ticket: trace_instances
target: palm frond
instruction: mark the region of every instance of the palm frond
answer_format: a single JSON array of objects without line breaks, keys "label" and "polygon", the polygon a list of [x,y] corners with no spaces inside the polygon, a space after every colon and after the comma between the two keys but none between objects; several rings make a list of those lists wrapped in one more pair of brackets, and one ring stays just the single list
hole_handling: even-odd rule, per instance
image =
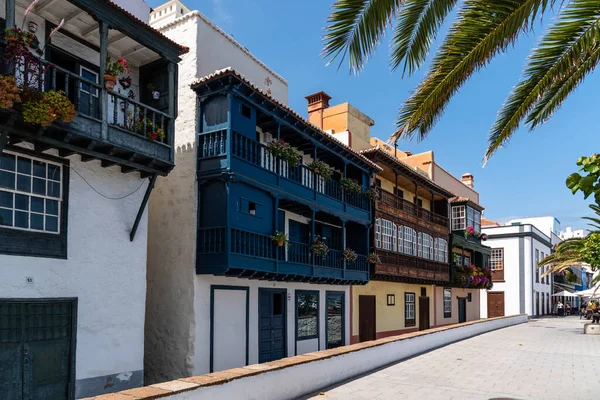
[{"label": "palm frond", "polygon": [[332,11],[327,21],[324,38],[325,43],[321,55],[325,58],[329,58],[328,64],[340,57],[340,67],[344,59],[348,56],[350,71],[354,73],[359,72],[375,50],[386,30],[391,24],[404,0],[337,0],[332,7]]},{"label": "palm frond", "polygon": [[[598,229],[589,233],[600,233],[600,218],[588,217],[583,217],[581,218],[594,222],[587,224],[592,227]],[[592,204],[588,206],[599,216],[600,216],[600,206]]]},{"label": "palm frond", "polygon": [[401,137],[412,138],[418,130],[419,139],[423,139],[437,122],[450,99],[472,74],[475,71],[483,67],[497,54],[515,42],[520,33],[529,30],[538,13],[543,11],[552,0],[465,0],[459,12],[458,17],[436,55],[427,76],[414,93],[401,107],[396,122],[397,129],[389,140],[394,141]]},{"label": "palm frond", "polygon": [[390,59],[392,70],[396,70],[404,62],[403,76],[407,73],[411,76],[425,61],[437,32],[444,21],[456,4],[458,0],[407,0],[399,12],[396,25],[391,43],[391,52]]},{"label": "palm frond", "polygon": [[538,47],[531,53],[523,78],[511,93],[500,111],[494,125],[490,131],[485,161],[507,141],[530,111],[527,121],[532,129],[549,118],[571,92],[596,65],[600,59],[598,37],[599,31],[600,3],[592,0],[572,0],[560,15],[559,19],[542,39]]}]

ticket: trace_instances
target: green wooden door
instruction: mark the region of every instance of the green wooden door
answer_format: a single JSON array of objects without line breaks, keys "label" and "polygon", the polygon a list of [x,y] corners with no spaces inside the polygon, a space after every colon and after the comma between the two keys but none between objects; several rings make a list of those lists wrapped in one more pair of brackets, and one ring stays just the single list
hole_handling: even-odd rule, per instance
[{"label": "green wooden door", "polygon": [[24,301],[0,300],[0,377],[0,392],[9,400],[54,400],[69,399],[73,397],[73,356],[72,352],[74,303],[70,301]]}]

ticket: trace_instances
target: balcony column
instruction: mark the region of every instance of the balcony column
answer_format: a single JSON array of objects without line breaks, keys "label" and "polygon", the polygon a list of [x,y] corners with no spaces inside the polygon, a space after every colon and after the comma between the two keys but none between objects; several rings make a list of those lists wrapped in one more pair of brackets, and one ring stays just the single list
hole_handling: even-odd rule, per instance
[{"label": "balcony column", "polygon": [[[317,198],[317,186],[318,176],[313,172],[312,171],[313,183],[313,192],[314,200],[318,199]],[[315,144],[313,147],[313,151],[312,155],[313,161],[317,161],[317,147]],[[324,182],[324,185],[326,185],[326,182]]]},{"label": "balcony column", "polygon": [[[175,129],[175,121],[178,112],[177,107],[177,95],[176,79],[178,72],[178,65],[170,60],[167,65],[168,75],[168,91],[169,95],[168,104],[168,113],[170,117],[168,124],[167,144],[174,149]],[[170,156],[174,158],[174,151],[172,151]]]},{"label": "balcony column", "polygon": [[435,201],[434,198],[434,194],[431,190],[430,192],[431,196],[430,210],[433,214],[435,212],[434,201]]},{"label": "balcony column", "polygon": [[[342,231],[342,239],[341,237],[342,245],[342,252],[346,247],[346,221],[342,219],[341,223]],[[347,262],[345,259],[342,259],[343,263],[343,276],[344,280],[346,278]]]},{"label": "balcony column", "polygon": [[[279,200],[280,200],[278,196],[274,196],[274,224],[273,233],[277,232],[279,225]],[[283,250],[282,249],[283,253],[280,252],[279,247],[275,246],[275,270],[277,273],[279,265],[279,258],[284,259],[285,257],[285,250]],[[284,245],[283,249],[287,247]]]},{"label": "balcony column", "polygon": [[[277,159],[276,162],[276,179],[278,187],[280,183],[280,177],[281,175],[280,170],[281,164],[280,160]],[[281,125],[279,121],[277,121],[277,140],[279,141],[281,138]]]},{"label": "balcony column", "polygon": [[[312,207],[311,210],[311,229],[312,241],[310,244],[311,246],[314,241],[316,237],[315,222],[315,216],[316,212]],[[313,268],[312,269],[312,274],[314,277],[315,270],[316,258],[315,254],[311,252],[311,260]]]},{"label": "balcony column", "polygon": [[[101,130],[102,138],[106,140],[108,135],[108,92],[104,85],[104,73],[107,67],[108,45],[108,24],[102,20],[100,20],[99,25],[100,44],[99,77],[99,82],[101,89],[101,116],[102,126]],[[114,107],[118,107],[116,103]]]},{"label": "balcony column", "polygon": [[395,170],[394,172],[395,176],[395,198],[396,208],[399,208],[399,204],[400,202],[398,194],[398,174]]},{"label": "balcony column", "polygon": [[418,204],[417,200],[418,196],[417,192],[418,190],[418,186],[416,182],[413,182],[414,186],[414,203],[415,205]]},{"label": "balcony column", "polygon": [[6,0],[5,9],[5,25],[7,29],[9,29],[15,26],[15,14],[16,16],[15,7],[15,0]]},{"label": "balcony column", "polygon": [[[343,194],[343,198],[344,212],[348,211],[347,210],[347,198],[345,189],[342,188]],[[347,178],[347,163],[344,159],[343,176],[345,178]],[[362,185],[361,186],[362,188]]]}]

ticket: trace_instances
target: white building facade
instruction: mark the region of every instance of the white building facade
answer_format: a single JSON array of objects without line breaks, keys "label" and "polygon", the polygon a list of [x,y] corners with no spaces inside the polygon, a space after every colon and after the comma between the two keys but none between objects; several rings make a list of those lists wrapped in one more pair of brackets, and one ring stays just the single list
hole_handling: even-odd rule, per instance
[{"label": "white building facade", "polygon": [[[149,21],[167,36],[190,48],[179,66],[179,116],[176,123],[176,166],[167,179],[159,179],[149,205],[148,286],[146,323],[146,343],[145,370],[148,383],[157,382],[253,364],[269,359],[262,352],[263,347],[264,319],[259,318],[267,302],[273,311],[268,321],[282,318],[277,329],[273,331],[273,347],[280,349],[279,358],[330,348],[350,343],[349,315],[350,311],[349,284],[328,284],[276,281],[280,279],[253,279],[202,274],[196,270],[209,262],[210,255],[202,254],[199,221],[209,219],[214,215],[201,215],[205,204],[226,206],[226,200],[206,199],[216,192],[208,189],[209,181],[198,182],[198,159],[207,148],[198,145],[196,95],[189,85],[203,77],[231,67],[238,71],[230,74],[238,81],[249,82],[285,107],[288,98],[286,81],[198,11],[191,11],[178,1],[171,1],[155,9]],[[288,209],[279,203],[280,217],[275,225],[289,236],[306,234],[302,227],[310,226],[311,218]],[[244,229],[257,231],[260,220],[253,219],[270,200],[264,192],[257,202],[242,198],[235,211],[248,207],[239,218],[250,218]],[[310,335],[305,335],[298,327],[298,304],[308,299],[314,305],[315,315],[301,319],[310,323]],[[271,139],[271,134],[256,126],[256,140],[262,143]],[[322,229],[339,228],[337,223],[323,223]],[[231,194],[242,186],[238,185],[231,187]],[[244,79],[236,78],[238,72]]]},{"label": "white building facade", "polygon": [[[75,115],[73,122],[54,123],[46,127],[25,122],[19,108],[0,108],[0,367],[3,373],[0,383],[0,397],[10,399],[72,399],[99,395],[142,386],[144,373],[144,330],[146,287],[147,221],[146,199],[151,189],[151,177],[168,174],[173,165],[168,143],[155,143],[139,132],[130,132],[108,116],[126,112],[115,110],[120,92],[105,89],[100,67],[107,54],[116,59],[136,43],[139,52],[131,56],[131,89],[135,98],[140,98],[140,71],[148,63],[162,59],[158,56],[144,57],[160,45],[174,67],[183,49],[143,24],[150,9],[143,0],[120,1],[134,17],[110,2],[39,1],[29,14],[24,14],[31,1],[0,0],[0,76],[14,73],[17,80],[41,92],[62,91],[74,107]],[[22,27],[37,38],[44,50],[40,61],[29,64],[30,77],[38,67],[49,78],[36,87],[24,76],[19,61],[13,61],[14,69],[4,70],[4,27]],[[137,31],[132,35],[107,28],[107,19],[120,26],[133,25]],[[64,27],[49,40],[47,34],[64,17]],[[151,107],[131,99],[130,106],[143,107],[152,115]],[[42,70],[43,60],[53,61]],[[150,155],[157,156],[150,166]]]},{"label": "white building facade", "polygon": [[529,224],[513,224],[504,226],[483,227],[482,232],[489,236],[486,244],[492,248],[490,261],[493,277],[493,290],[481,292],[481,312],[482,318],[520,314],[524,313],[534,317],[552,314],[552,274],[542,277],[544,270],[536,267],[537,263],[551,252],[552,244],[549,237],[534,226]]},{"label": "white building facade", "polygon": [[586,236],[586,232],[582,229],[578,230],[573,230],[572,227],[567,227],[566,226],[565,231],[560,231],[559,236],[561,240],[565,240],[575,238],[582,238]]}]

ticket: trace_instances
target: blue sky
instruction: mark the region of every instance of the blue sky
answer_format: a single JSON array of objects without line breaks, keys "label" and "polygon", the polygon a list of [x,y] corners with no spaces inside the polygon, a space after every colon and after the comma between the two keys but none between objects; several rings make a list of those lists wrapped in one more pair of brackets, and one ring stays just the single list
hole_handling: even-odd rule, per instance
[{"label": "blue sky", "polygon": [[[521,38],[515,47],[495,58],[487,68],[477,73],[455,96],[428,138],[421,142],[399,142],[399,148],[416,153],[433,149],[437,163],[457,177],[468,171],[475,176],[475,189],[479,191],[486,218],[503,221],[514,218],[552,215],[560,219],[563,230],[567,225],[582,228],[586,225],[579,217],[591,214],[581,194],[573,196],[564,183],[567,176],[578,169],[575,163],[578,157],[597,152],[599,143],[596,125],[598,110],[595,89],[600,86],[600,74],[591,74],[548,123],[531,133],[526,129],[520,129],[506,148],[500,150],[483,169],[482,160],[486,147],[487,133],[507,95],[519,79],[526,57],[544,28],[540,25],[533,34]],[[411,77],[403,79],[400,73],[391,73],[388,62],[389,40],[384,38],[377,52],[360,75],[350,77],[346,63],[338,71],[337,64],[328,66],[319,54],[322,45],[321,36],[333,0],[276,1],[272,0],[186,0],[186,5],[203,13],[288,81],[290,107],[306,116],[306,95],[322,90],[332,96],[331,105],[348,101],[375,120],[372,135],[386,140],[392,132],[398,108],[426,73],[424,68]],[[164,2],[152,0],[148,3],[154,7]],[[545,24],[552,20],[546,17]]]}]

